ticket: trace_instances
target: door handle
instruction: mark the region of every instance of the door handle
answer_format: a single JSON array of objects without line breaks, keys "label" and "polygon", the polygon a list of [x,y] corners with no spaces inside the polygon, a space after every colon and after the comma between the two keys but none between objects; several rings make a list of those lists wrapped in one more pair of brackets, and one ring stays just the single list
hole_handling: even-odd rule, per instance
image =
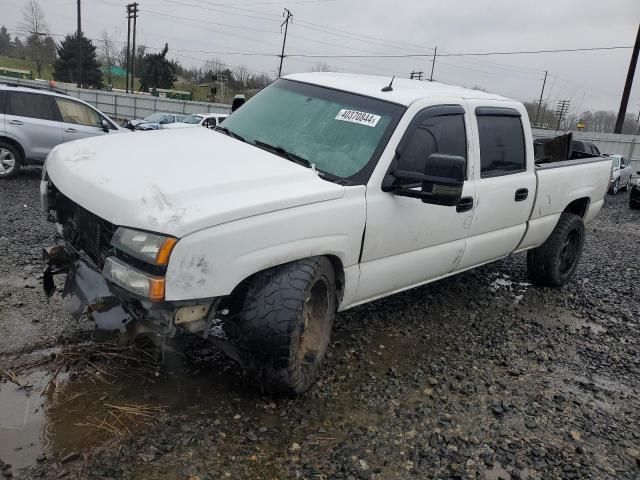
[{"label": "door handle", "polygon": [[9,123],[13,125],[23,125],[23,122],[19,120],[9,120]]},{"label": "door handle", "polygon": [[66,128],[65,127],[64,132],[69,133],[77,133],[77,130],[73,128]]},{"label": "door handle", "polygon": [[528,196],[528,189],[526,188],[521,188],[515,191],[515,202],[527,200]]},{"label": "door handle", "polygon": [[461,198],[456,207],[456,211],[459,212],[465,212],[471,210],[473,207],[474,201],[472,197],[465,197]]}]

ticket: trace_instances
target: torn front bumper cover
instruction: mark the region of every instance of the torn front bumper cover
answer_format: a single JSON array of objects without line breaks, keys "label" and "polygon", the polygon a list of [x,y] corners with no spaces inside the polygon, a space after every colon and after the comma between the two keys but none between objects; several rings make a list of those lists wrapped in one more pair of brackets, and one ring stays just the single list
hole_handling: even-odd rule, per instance
[{"label": "torn front bumper cover", "polygon": [[216,318],[217,308],[220,299],[206,299],[195,301],[162,302],[156,303],[143,300],[114,285],[110,286],[96,266],[69,245],[44,249],[43,255],[46,266],[43,277],[43,284],[46,295],[50,298],[56,291],[54,276],[66,274],[62,296],[67,299],[66,308],[76,320],[86,313],[95,323],[96,329],[102,331],[118,331],[134,336],[141,333],[151,333],[159,337],[173,337],[181,329],[203,337],[213,337],[223,340],[227,338],[221,326],[222,320]]},{"label": "torn front bumper cover", "polygon": [[67,300],[66,305],[67,310],[77,321],[86,311],[93,320],[98,330],[118,331],[125,332],[133,319],[124,309],[121,300],[112,293],[100,272],[79,256],[71,255],[63,245],[43,249],[43,258],[46,266],[43,276],[43,287],[47,297],[51,297],[56,290],[54,275],[67,274],[62,294]]}]

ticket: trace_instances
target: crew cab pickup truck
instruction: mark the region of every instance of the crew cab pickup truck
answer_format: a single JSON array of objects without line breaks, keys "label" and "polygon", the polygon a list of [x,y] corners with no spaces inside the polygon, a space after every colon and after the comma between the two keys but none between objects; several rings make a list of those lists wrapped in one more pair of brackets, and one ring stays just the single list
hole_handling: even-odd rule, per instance
[{"label": "crew cab pickup truck", "polygon": [[308,73],[282,77],[256,95],[213,132],[200,128],[84,140],[57,147],[48,157],[41,182],[42,205],[49,218],[56,223],[64,244],[46,250],[45,290],[54,291],[53,273],[67,273],[66,289],[78,314],[88,309],[99,327],[163,337],[188,332],[210,339],[235,358],[268,389],[297,395],[311,386],[321,366],[337,312],[525,251],[529,274],[533,283],[558,287],[570,280],[578,264],[585,236],[585,225],[600,212],[608,183],[612,160],[600,157],[553,161],[536,166],[529,120],[523,104],[492,94],[436,83],[344,74]]}]

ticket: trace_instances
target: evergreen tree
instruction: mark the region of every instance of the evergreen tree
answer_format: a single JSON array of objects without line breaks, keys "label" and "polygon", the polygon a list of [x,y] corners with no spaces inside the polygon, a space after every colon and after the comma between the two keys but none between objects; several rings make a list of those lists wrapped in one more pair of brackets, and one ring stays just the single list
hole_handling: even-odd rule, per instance
[{"label": "evergreen tree", "polygon": [[172,64],[166,57],[168,50],[168,44],[167,43],[161,53],[157,54],[147,54],[144,58],[144,64],[145,68],[142,76],[140,80],[140,90],[145,91],[155,88],[171,89],[176,79],[174,68]]},{"label": "evergreen tree", "polygon": [[23,44],[19,37],[16,35],[14,38],[12,50],[12,56],[15,58],[25,59],[25,53]]},{"label": "evergreen tree", "polygon": [[0,55],[9,55],[12,49],[11,38],[5,26],[0,27]]},{"label": "evergreen tree", "polygon": [[[78,40],[77,33],[73,35],[67,35],[57,49],[58,58],[54,61],[54,67],[53,76],[55,80],[64,82],[77,83],[77,64]],[[81,34],[80,41],[82,60],[82,75],[80,83],[84,86],[91,86],[95,88],[102,88],[102,73],[99,69],[96,54],[96,48],[91,41]]]}]

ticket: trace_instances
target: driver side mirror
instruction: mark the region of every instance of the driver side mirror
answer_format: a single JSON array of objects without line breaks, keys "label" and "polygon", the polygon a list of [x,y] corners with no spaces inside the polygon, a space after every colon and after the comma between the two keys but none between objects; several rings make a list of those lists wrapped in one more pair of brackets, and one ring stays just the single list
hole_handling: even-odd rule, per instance
[{"label": "driver side mirror", "polygon": [[102,119],[101,121],[101,125],[102,129],[105,133],[109,133],[110,127],[110,126],[106,119]]},{"label": "driver side mirror", "polygon": [[[447,206],[457,206],[462,195],[466,168],[466,161],[463,157],[436,153],[428,156],[423,174],[400,170],[394,170],[385,176],[382,186],[382,190],[395,195],[421,199],[423,203]],[[422,184],[420,190],[415,188],[418,183]]]}]

